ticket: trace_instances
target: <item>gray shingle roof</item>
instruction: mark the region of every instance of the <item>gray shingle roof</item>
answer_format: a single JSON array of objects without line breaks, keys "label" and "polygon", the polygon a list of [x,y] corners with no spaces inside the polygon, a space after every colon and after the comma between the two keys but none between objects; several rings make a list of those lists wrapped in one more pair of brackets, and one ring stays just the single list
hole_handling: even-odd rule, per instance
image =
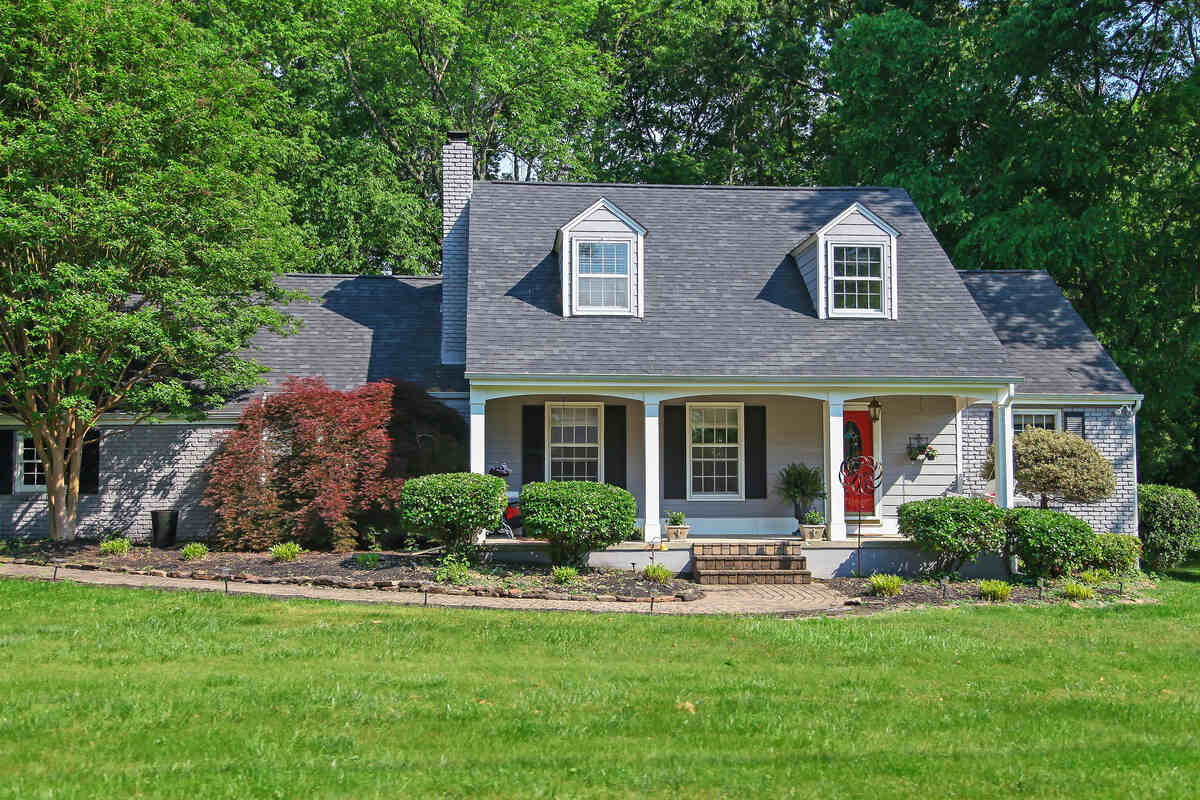
[{"label": "gray shingle roof", "polygon": [[[720,376],[774,378],[881,377],[946,378],[1016,377],[1000,343],[905,191],[879,188],[791,189],[574,184],[480,183],[475,183],[470,212],[467,374]],[[818,319],[789,251],[857,199],[900,231],[900,320]],[[603,196],[645,226],[645,319],[561,316],[559,267],[553,248],[557,229]]]},{"label": "gray shingle roof", "polygon": [[247,356],[270,368],[265,385],[254,389],[254,393],[277,390],[289,376],[321,376],[331,387],[346,390],[368,382],[389,378],[416,382],[430,391],[466,391],[462,368],[444,367],[440,364],[441,299],[442,279],[400,276],[294,275],[283,276],[278,282],[284,288],[303,293],[314,301],[290,304],[286,310],[301,323],[298,331],[290,337],[261,332],[252,340]]},{"label": "gray shingle roof", "polygon": [[1025,393],[1080,394],[1117,392],[1134,394],[1135,388],[1109,355],[1048,273],[1041,270],[983,270],[960,272],[962,279],[1008,352],[1009,362],[1026,378],[1017,391]]}]

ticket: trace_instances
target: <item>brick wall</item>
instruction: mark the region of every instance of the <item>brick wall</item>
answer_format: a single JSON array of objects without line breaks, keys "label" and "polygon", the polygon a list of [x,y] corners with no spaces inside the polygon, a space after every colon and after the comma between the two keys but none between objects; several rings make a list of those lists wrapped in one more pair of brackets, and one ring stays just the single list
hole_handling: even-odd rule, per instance
[{"label": "brick wall", "polygon": [[442,148],[442,196],[443,218],[442,268],[443,278],[441,358],[443,364],[465,364],[469,230],[468,207],[473,187],[473,150],[465,138],[448,141]]},{"label": "brick wall", "polygon": [[[1113,496],[1092,504],[1067,504],[1054,507],[1073,513],[1086,521],[1098,532],[1137,533],[1136,459],[1136,417],[1120,415],[1118,407],[1102,406],[1074,407],[1067,406],[1060,410],[1083,412],[1085,419],[1086,439],[1095,446],[1103,456],[1113,463],[1116,480],[1116,491]],[[992,484],[982,477],[989,442],[988,435],[991,406],[978,403],[963,410],[963,457],[962,490],[970,494],[981,494],[992,490]],[[1018,500],[1023,504],[1031,504],[1028,500]]]},{"label": "brick wall", "polygon": [[[150,537],[150,510],[175,507],[180,510],[179,536],[183,539],[207,537],[212,511],[200,504],[206,479],[205,467],[229,428],[225,425],[164,425],[140,426],[121,430],[102,440],[100,446],[100,494],[81,497],[79,534],[88,537],[98,537],[109,532],[130,534],[136,540]],[[0,536],[46,536],[50,532],[45,494],[29,494],[0,495]]]}]

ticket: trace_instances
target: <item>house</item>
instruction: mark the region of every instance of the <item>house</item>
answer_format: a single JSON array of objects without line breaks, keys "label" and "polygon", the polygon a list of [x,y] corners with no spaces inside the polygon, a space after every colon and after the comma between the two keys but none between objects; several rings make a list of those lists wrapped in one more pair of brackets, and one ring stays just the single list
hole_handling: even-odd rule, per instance
[{"label": "house", "polygon": [[[417,381],[470,417],[470,469],[481,472],[501,461],[511,466],[510,487],[545,478],[602,480],[633,492],[648,541],[660,538],[665,509],[687,513],[694,536],[786,534],[796,528],[792,507],[774,493],[775,474],[790,462],[821,466],[829,491],[823,507],[835,543],[859,528],[885,536],[897,532],[897,508],[906,501],[950,494],[993,494],[998,505],[1015,505],[1011,445],[1013,434],[1028,425],[1070,430],[1093,442],[1115,466],[1118,492],[1106,502],[1071,509],[1101,531],[1136,533],[1136,414],[1142,399],[1045,271],[957,272],[905,190],[873,187],[784,188],[476,182],[467,137],[453,133],[443,149],[443,277],[288,276],[284,282],[320,301],[295,307],[305,326],[295,337],[259,336],[253,353],[272,369],[268,392],[287,375],[320,375],[339,388],[385,377]],[[205,461],[239,410],[235,402],[205,422],[134,428],[101,442],[93,493],[81,503],[82,528],[144,531],[149,507],[180,507],[184,536],[202,535],[209,519],[198,503]],[[0,497],[0,535],[44,524],[44,499],[26,493],[38,476],[11,424],[6,446],[13,463]],[[844,460],[860,454],[879,461],[883,475],[872,497],[847,493],[837,478]],[[991,445],[999,455],[994,482],[981,475]]]}]

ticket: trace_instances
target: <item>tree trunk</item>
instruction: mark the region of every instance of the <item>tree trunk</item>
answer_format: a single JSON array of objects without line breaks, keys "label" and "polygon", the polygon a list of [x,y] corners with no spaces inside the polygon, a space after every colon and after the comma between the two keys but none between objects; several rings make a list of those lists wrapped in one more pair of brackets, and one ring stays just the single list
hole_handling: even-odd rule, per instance
[{"label": "tree trunk", "polygon": [[1040,508],[1044,509],[1048,509],[1049,505],[1049,499],[1047,495],[1043,494],[1041,496]]},{"label": "tree trunk", "polygon": [[46,472],[46,485],[51,539],[58,541],[71,541],[76,538],[78,519],[79,476],[82,460],[83,435],[56,435],[53,431],[44,430],[34,433],[35,443],[40,439],[39,454]]}]

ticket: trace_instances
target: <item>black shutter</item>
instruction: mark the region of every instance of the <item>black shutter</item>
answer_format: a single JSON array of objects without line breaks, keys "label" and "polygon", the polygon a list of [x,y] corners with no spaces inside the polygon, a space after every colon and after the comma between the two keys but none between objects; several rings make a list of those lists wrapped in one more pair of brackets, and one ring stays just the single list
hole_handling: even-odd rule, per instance
[{"label": "black shutter", "polygon": [[14,488],[13,484],[15,467],[14,460],[15,438],[15,431],[0,431],[0,494],[7,495],[13,494]]},{"label": "black shutter", "polygon": [[1064,429],[1068,432],[1086,439],[1085,418],[1085,414],[1081,411],[1067,411],[1063,413],[1064,423]]},{"label": "black shutter", "polygon": [[82,451],[79,491],[81,495],[93,495],[99,493],[100,442],[98,434],[92,433],[86,435]]},{"label": "black shutter", "polygon": [[522,407],[522,483],[539,482],[545,480],[545,414],[544,405],[526,405]]},{"label": "black shutter", "polygon": [[686,499],[686,440],[685,407],[680,405],[661,406],[663,437],[663,495],[664,499]]},{"label": "black shutter", "polygon": [[994,427],[995,411],[992,407],[988,409],[987,424],[987,441],[989,446],[994,443]]},{"label": "black shutter", "polygon": [[746,499],[767,498],[766,412],[765,406],[744,406],[745,439],[744,444],[746,480]]},{"label": "black shutter", "polygon": [[627,420],[626,407],[622,405],[606,405],[604,409],[604,478],[606,483],[623,488],[627,488]]}]

